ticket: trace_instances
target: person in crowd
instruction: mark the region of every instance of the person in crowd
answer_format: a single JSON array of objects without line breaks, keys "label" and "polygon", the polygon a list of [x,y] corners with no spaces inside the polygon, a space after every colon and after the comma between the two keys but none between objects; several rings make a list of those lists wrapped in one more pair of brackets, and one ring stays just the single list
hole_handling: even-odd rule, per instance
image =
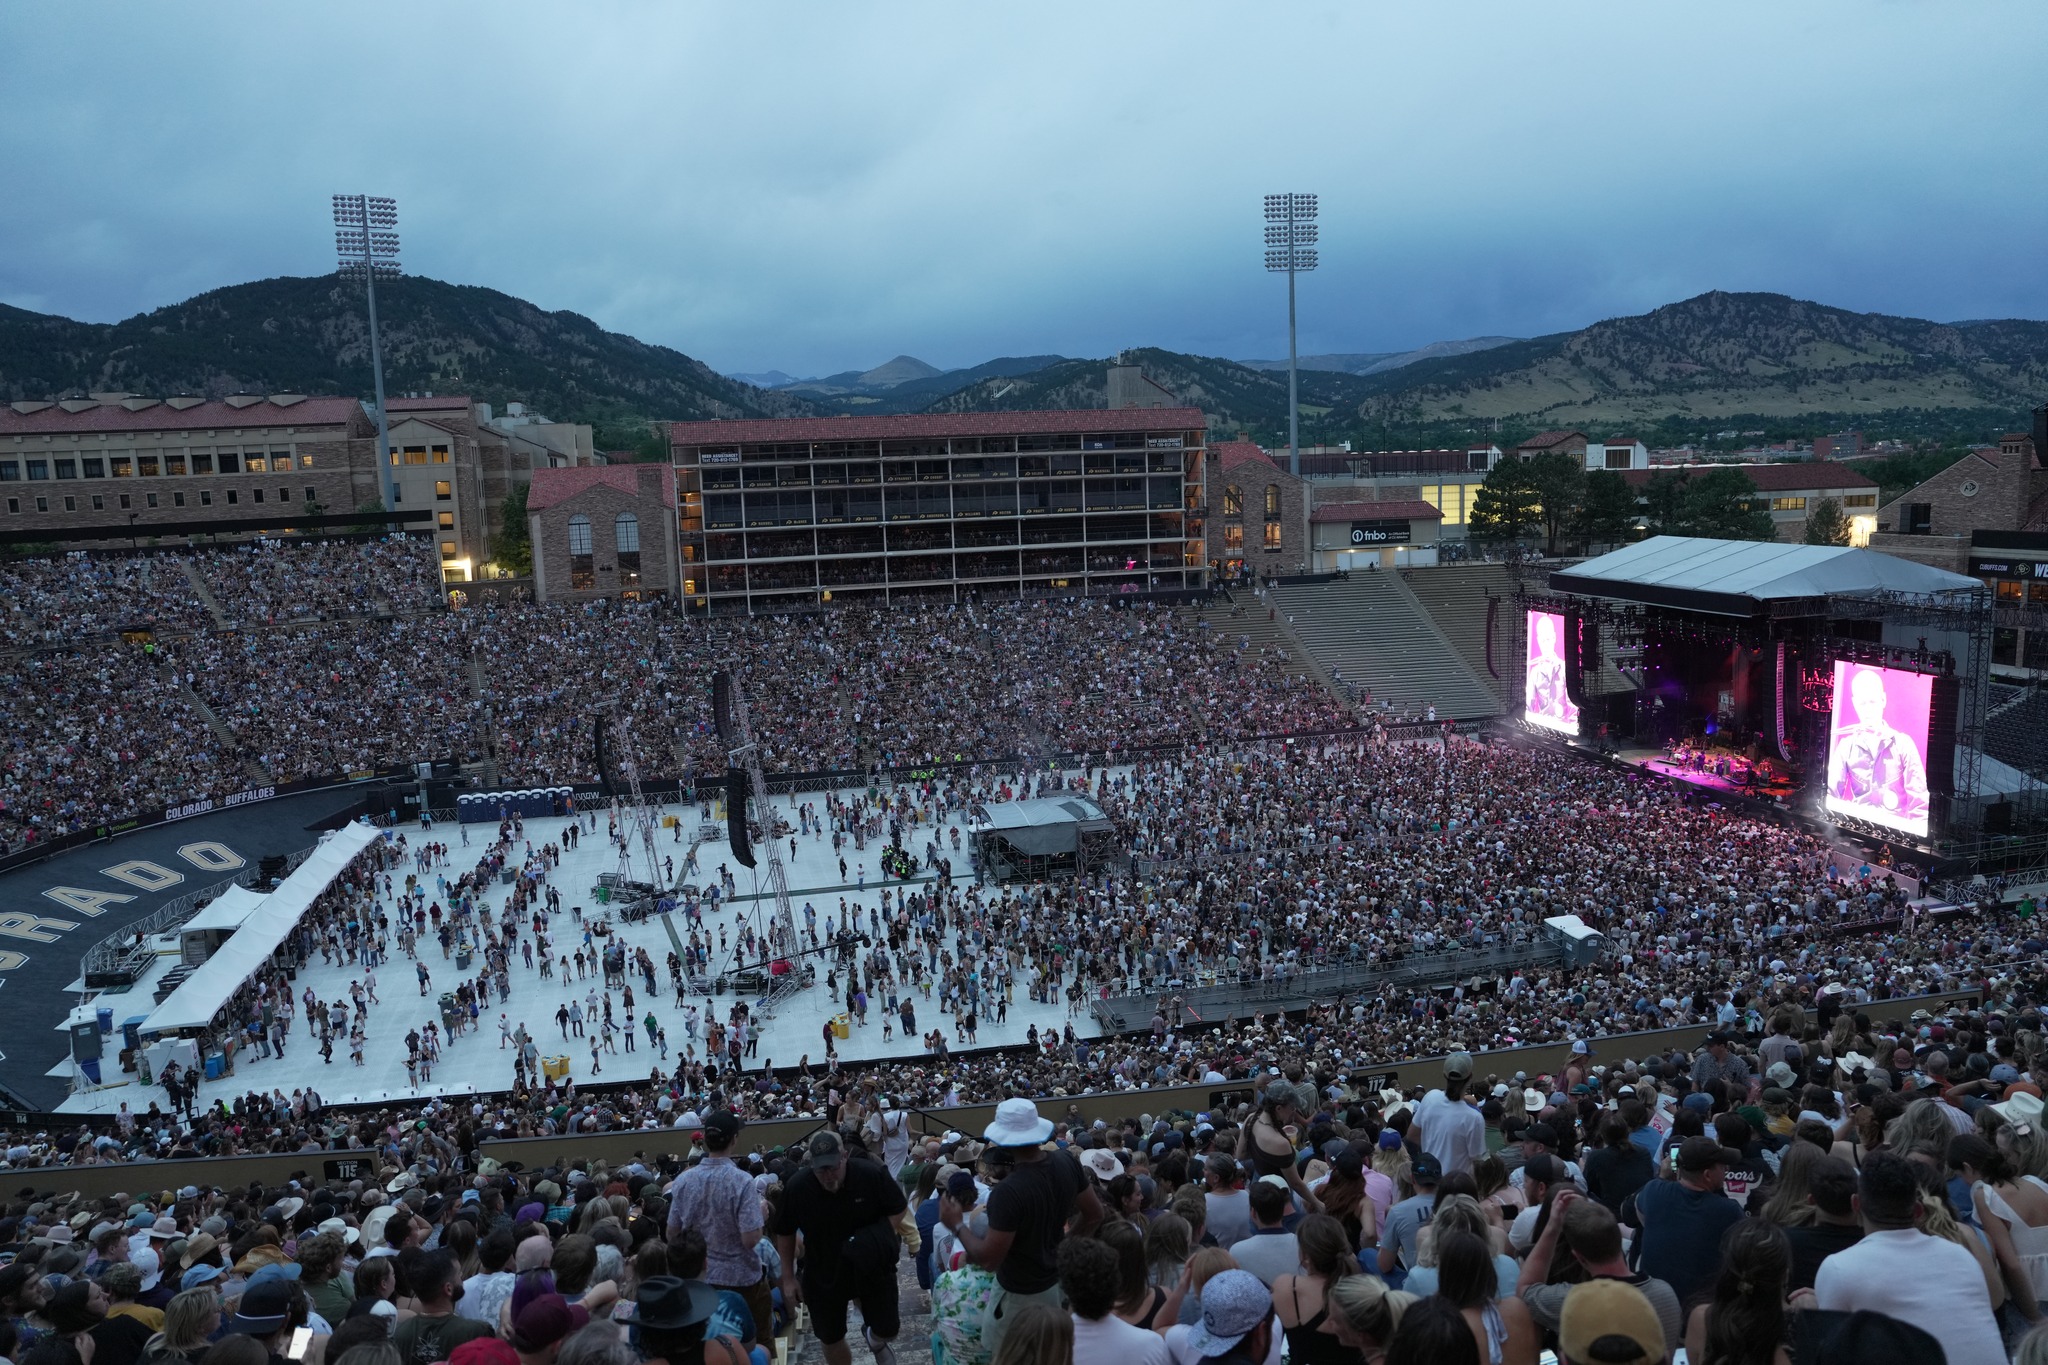
[{"label": "person in crowd", "polygon": [[1383,1357],[1383,1365],[1486,1365],[1486,1358],[1482,1353],[1464,1313],[1451,1301],[1438,1294],[1417,1301],[1405,1310]]},{"label": "person in crowd", "polygon": [[1285,1225],[1293,1206],[1289,1188],[1277,1178],[1262,1177],[1246,1191],[1252,1227],[1251,1235],[1234,1243],[1228,1248],[1239,1267],[1251,1271],[1271,1288],[1280,1276],[1293,1274],[1302,1268],[1303,1258],[1296,1231],[1289,1231]]},{"label": "person in crowd", "polygon": [[[849,1304],[860,1303],[865,1339],[878,1365],[896,1365],[892,1342],[901,1328],[894,1268],[899,1243],[893,1225],[908,1204],[900,1185],[882,1165],[863,1154],[852,1156],[837,1132],[827,1128],[811,1136],[804,1164],[785,1188],[774,1228],[776,1248],[782,1262],[782,1302],[786,1311],[808,1304],[813,1329],[829,1365],[849,1365],[853,1355],[846,1341]],[[796,1238],[800,1233],[805,1243],[800,1275]]]},{"label": "person in crowd", "polygon": [[1435,1157],[1426,1153],[1412,1160],[1412,1178],[1417,1191],[1413,1196],[1394,1205],[1389,1212],[1378,1249],[1378,1269],[1391,1285],[1398,1287],[1396,1276],[1403,1276],[1419,1262],[1417,1243],[1421,1229],[1431,1219],[1442,1172]]},{"label": "person in crowd", "polygon": [[1345,1365],[1372,1365],[1383,1358],[1405,1312],[1417,1301],[1416,1296],[1403,1291],[1387,1289],[1384,1281],[1375,1275],[1361,1274],[1344,1277],[1329,1292],[1329,1312],[1323,1326],[1350,1354]]},{"label": "person in crowd", "polygon": [[1444,1058],[1444,1087],[1425,1093],[1416,1110],[1410,1138],[1424,1151],[1435,1158],[1443,1174],[1472,1174],[1475,1164],[1486,1155],[1485,1122],[1476,1105],[1468,1100],[1465,1093],[1473,1077],[1473,1060],[1470,1052],[1456,1051]]},{"label": "person in crowd", "polygon": [[733,1162],[733,1145],[744,1125],[730,1110],[718,1109],[703,1116],[704,1157],[677,1177],[668,1192],[667,1232],[671,1238],[685,1226],[696,1228],[705,1238],[709,1257],[705,1277],[715,1288],[732,1291],[746,1299],[754,1317],[754,1329],[749,1339],[762,1340],[772,1335],[774,1321],[770,1290],[758,1251],[764,1223],[761,1199],[752,1177]]},{"label": "person in crowd", "polygon": [[1444,1230],[1437,1235],[1438,1280],[1436,1296],[1455,1305],[1463,1314],[1487,1365],[1535,1365],[1541,1343],[1526,1305],[1517,1297],[1497,1298],[1499,1275],[1488,1240],[1466,1231]]},{"label": "person in crowd", "polygon": [[1924,1196],[1911,1159],[1879,1149],[1866,1154],[1859,1176],[1857,1206],[1866,1235],[1820,1262],[1813,1293],[1817,1308],[1838,1312],[1870,1311],[1895,1318],[1939,1338],[1950,1365],[1998,1365],[2007,1358],[1984,1274],[1977,1260],[1960,1246],[1924,1232],[1915,1224],[1924,1211]]},{"label": "person in crowd", "polygon": [[1715,1272],[1720,1241],[1727,1228],[1743,1216],[1743,1209],[1722,1191],[1728,1166],[1741,1161],[1741,1154],[1723,1147],[1716,1139],[1698,1136],[1686,1138],[1676,1153],[1676,1178],[1650,1181],[1636,1195],[1636,1209],[1642,1225],[1640,1266],[1646,1273],[1669,1284],[1682,1302],[1709,1284]]},{"label": "person in crowd", "polygon": [[1275,1310],[1284,1332],[1289,1360],[1299,1365],[1349,1365],[1348,1348],[1324,1327],[1335,1310],[1332,1298],[1337,1283],[1362,1273],[1341,1224],[1326,1214],[1313,1214],[1302,1220],[1297,1231],[1299,1264],[1269,1282]]},{"label": "person in crowd", "polygon": [[1636,1286],[1604,1276],[1573,1287],[1565,1297],[1558,1330],[1558,1352],[1562,1365],[1659,1365],[1675,1357],[1665,1345],[1658,1313]]},{"label": "person in crowd", "polygon": [[1122,1286],[1118,1252],[1097,1238],[1075,1236],[1061,1240],[1057,1253],[1058,1283],[1073,1316],[1073,1365],[1169,1365],[1163,1336],[1124,1321],[1115,1311]]},{"label": "person in crowd", "polygon": [[[1619,1280],[1635,1288],[1652,1307],[1660,1321],[1666,1353],[1678,1350],[1683,1322],[1680,1299],[1668,1283],[1630,1268],[1625,1258],[1621,1224],[1607,1206],[1567,1188],[1559,1191],[1544,1227],[1519,1270],[1516,1290],[1539,1329],[1554,1334],[1560,1331],[1566,1297],[1574,1284],[1599,1279]],[[1576,1274],[1565,1275],[1557,1260],[1560,1251],[1568,1252],[1576,1267]]]},{"label": "person in crowd", "polygon": [[1746,1218],[1728,1227],[1720,1248],[1721,1265],[1709,1299],[1694,1307],[1687,1321],[1685,1344],[1688,1360],[1707,1365],[1790,1365],[1788,1300],[1791,1263],[1790,1243],[1782,1227],[1759,1218]]}]

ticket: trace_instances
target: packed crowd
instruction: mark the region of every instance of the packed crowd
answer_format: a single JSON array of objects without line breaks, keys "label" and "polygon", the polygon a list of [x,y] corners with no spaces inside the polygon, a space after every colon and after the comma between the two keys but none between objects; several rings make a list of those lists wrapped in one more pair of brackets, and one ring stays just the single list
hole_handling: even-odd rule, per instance
[{"label": "packed crowd", "polygon": [[[147,1128],[176,1139],[167,1154],[346,1150],[274,1184],[221,1185],[204,1166],[134,1166],[134,1188],[99,1199],[64,1193],[28,1134],[7,1139],[20,1186],[0,1215],[0,1354],[26,1365],[256,1365],[282,1355],[306,1365],[762,1364],[800,1306],[827,1363],[849,1365],[857,1339],[880,1365],[894,1365],[909,1282],[939,1365],[1198,1365],[1535,1365],[1548,1349],[1569,1365],[1753,1365],[1904,1361],[2036,1365],[2048,1356],[2048,1142],[2040,1136],[2048,1062],[2038,1009],[1998,1007],[1902,1017],[1825,1001],[1816,1018],[1780,1009],[1758,1031],[1712,1030],[1694,1047],[1622,1057],[1589,1043],[1547,1074],[1489,1073],[1465,1051],[1443,1058],[1441,1084],[1374,1091],[1343,1074],[1197,1043],[1215,1089],[1203,1108],[1150,1105],[1140,1093],[1102,1117],[1012,1094],[977,1131],[949,1130],[872,1076],[849,1079],[830,1112],[786,1146],[749,1138],[750,1081],[730,1076],[694,1094],[666,1091],[668,1131],[616,1163],[497,1147],[505,1112],[483,1099],[339,1116],[310,1097],[185,1129],[163,1114],[124,1115],[116,1132],[76,1137],[81,1162]],[[558,1096],[568,1132],[619,1127],[615,1103]]]},{"label": "packed crowd", "polygon": [[208,628],[214,623],[184,567],[185,556],[97,556],[76,552],[52,558],[13,560],[0,565],[0,648],[19,649],[75,645],[82,640],[108,638],[124,629],[155,623],[166,630],[187,631]]},{"label": "packed crowd", "polygon": [[[496,760],[505,785],[594,780],[593,716],[610,711],[615,745],[632,754],[644,782],[723,770],[725,758],[711,721],[708,676],[730,666],[744,677],[769,770],[799,772],[902,766],[1004,755],[1117,749],[1340,727],[1355,723],[1335,699],[1273,658],[1212,635],[1175,610],[1085,601],[848,611],[797,619],[686,620],[653,604],[508,607],[315,622],[276,630],[204,630],[148,643],[119,643],[13,655],[9,752],[0,775],[0,845],[11,847],[139,812],[247,787],[430,759]],[[403,597],[386,579],[409,581],[410,544],[221,551],[203,571],[253,618],[278,619],[282,600],[341,610]],[[232,747],[211,733],[194,696],[233,734]]]},{"label": "packed crowd", "polygon": [[440,604],[442,571],[435,540],[429,537],[393,537],[369,542],[329,542],[268,539],[197,553],[193,559],[229,622],[248,625],[267,625],[430,610]]}]

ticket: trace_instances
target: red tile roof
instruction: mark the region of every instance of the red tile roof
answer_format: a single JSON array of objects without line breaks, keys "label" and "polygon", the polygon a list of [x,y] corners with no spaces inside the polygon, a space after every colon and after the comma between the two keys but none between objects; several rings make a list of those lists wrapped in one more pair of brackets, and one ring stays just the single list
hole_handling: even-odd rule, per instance
[{"label": "red tile roof", "polygon": [[11,405],[0,404],[0,435],[53,433],[141,432],[156,430],[205,430],[260,427],[348,426],[360,431],[374,431],[357,399],[341,397],[307,397],[283,407],[264,400],[240,408],[216,399],[180,409],[159,401],[132,411],[118,402],[93,406],[73,413],[58,404],[28,413],[17,412]]},{"label": "red tile roof", "polygon": [[1310,521],[1321,523],[1381,519],[1440,520],[1442,513],[1434,506],[1421,500],[1389,500],[1325,504],[1314,508]]},{"label": "red tile roof", "polygon": [[1582,441],[1587,439],[1585,433],[1577,430],[1553,430],[1538,433],[1516,445],[1516,450],[1544,450],[1564,444],[1574,439]]},{"label": "red tile roof", "polygon": [[1216,444],[1211,447],[1212,452],[1218,457],[1221,469],[1225,472],[1230,472],[1248,463],[1259,463],[1276,472],[1281,468],[1270,455],[1255,443],[1243,441],[1231,441]]},{"label": "red tile roof", "polygon": [[670,423],[670,444],[684,446],[898,439],[929,439],[1034,434],[1191,430],[1205,429],[1203,412],[1192,408],[1139,408],[940,414],[917,414],[777,419],[739,419]]},{"label": "red tile roof", "polygon": [[640,471],[651,471],[659,476],[658,489],[663,505],[671,509],[677,506],[675,471],[669,464],[635,464],[537,469],[533,471],[527,504],[529,510],[541,510],[561,503],[599,486],[608,486],[628,496],[640,496]]},{"label": "red tile roof", "polygon": [[1618,435],[1602,438],[1602,443],[1608,445],[1626,445],[1643,444],[1637,438],[1625,435]]},{"label": "red tile roof", "polygon": [[1784,492],[1807,489],[1841,489],[1876,490],[1876,481],[1845,464],[1829,461],[1799,461],[1795,462],[1760,464],[1705,464],[1662,466],[1657,469],[1623,471],[1623,476],[1632,486],[1645,487],[1654,475],[1668,472],[1700,474],[1723,468],[1737,469],[1747,475],[1760,492]]}]

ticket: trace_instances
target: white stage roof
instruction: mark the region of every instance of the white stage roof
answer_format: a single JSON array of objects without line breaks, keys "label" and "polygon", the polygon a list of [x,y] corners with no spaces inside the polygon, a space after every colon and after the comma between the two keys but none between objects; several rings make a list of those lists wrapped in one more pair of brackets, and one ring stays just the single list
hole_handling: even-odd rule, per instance
[{"label": "white stage roof", "polygon": [[1551,574],[1551,586],[1557,590],[1732,614],[1749,614],[1739,603],[1842,595],[1859,596],[1890,592],[1925,594],[1983,590],[1978,580],[1868,549],[1669,536],[1658,536]]},{"label": "white stage roof", "polygon": [[317,897],[363,849],[383,836],[379,828],[352,822],[329,835],[275,891],[257,898],[262,902],[212,957],[198,967],[150,1014],[142,1027],[143,1034],[175,1032],[182,1029],[205,1027],[241,987],[270,959]]}]

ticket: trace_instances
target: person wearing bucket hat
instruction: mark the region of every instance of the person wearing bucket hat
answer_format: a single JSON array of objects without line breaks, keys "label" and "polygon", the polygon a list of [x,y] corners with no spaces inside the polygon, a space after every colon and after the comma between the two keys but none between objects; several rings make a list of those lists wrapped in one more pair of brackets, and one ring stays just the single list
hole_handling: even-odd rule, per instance
[{"label": "person wearing bucket hat", "polygon": [[1047,1151],[1043,1145],[1054,1129],[1028,1097],[1004,1099],[984,1133],[985,1140],[1011,1161],[1011,1174],[995,1185],[988,1202],[986,1232],[977,1233],[950,1195],[940,1197],[939,1219],[959,1238],[973,1264],[996,1271],[997,1285],[991,1293],[983,1327],[983,1347],[994,1354],[1015,1315],[1029,1303],[1059,1304],[1057,1247],[1071,1220],[1078,1236],[1092,1232],[1105,1215],[1101,1201],[1071,1149]]},{"label": "person wearing bucket hat", "polygon": [[[838,1133],[826,1127],[811,1135],[804,1165],[788,1179],[772,1230],[782,1263],[781,1284],[785,1312],[806,1304],[827,1365],[849,1365],[853,1355],[846,1340],[849,1305],[858,1301],[865,1325],[864,1335],[878,1365],[896,1365],[892,1341],[901,1329],[895,1266],[899,1245],[894,1223],[908,1206],[902,1187],[881,1164],[863,1155],[851,1156]],[[805,1255],[799,1279],[796,1236],[802,1233]]]}]

